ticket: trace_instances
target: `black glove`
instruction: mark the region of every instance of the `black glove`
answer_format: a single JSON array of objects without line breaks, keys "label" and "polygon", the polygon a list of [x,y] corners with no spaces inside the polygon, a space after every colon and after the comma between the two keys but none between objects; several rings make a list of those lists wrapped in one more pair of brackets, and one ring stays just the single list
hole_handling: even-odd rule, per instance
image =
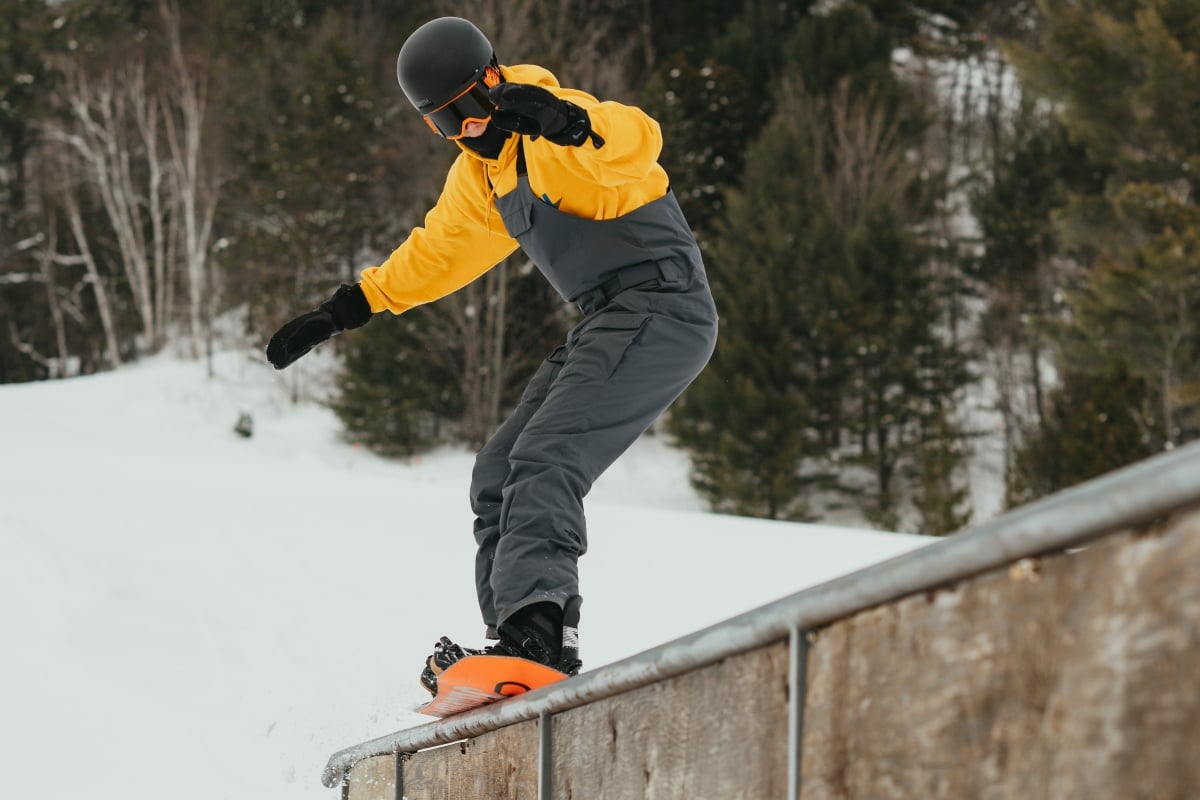
[{"label": "black glove", "polygon": [[285,324],[273,335],[266,349],[267,358],[276,369],[283,369],[307,353],[314,347],[344,330],[360,327],[368,322],[372,315],[369,304],[359,285],[344,285],[315,310],[304,314]]},{"label": "black glove", "polygon": [[537,86],[511,83],[502,83],[489,89],[489,95],[496,108],[491,117],[492,123],[499,129],[531,136],[535,139],[540,135],[553,143],[564,146],[580,146],[589,138],[597,149],[604,145],[604,139],[591,130],[590,118],[585,110],[574,104],[559,98],[547,90]]}]

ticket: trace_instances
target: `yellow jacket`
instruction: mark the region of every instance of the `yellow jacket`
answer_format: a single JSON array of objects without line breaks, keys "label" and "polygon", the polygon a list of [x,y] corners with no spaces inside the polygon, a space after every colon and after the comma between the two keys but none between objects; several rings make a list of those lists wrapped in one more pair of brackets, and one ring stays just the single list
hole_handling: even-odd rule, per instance
[{"label": "yellow jacket", "polygon": [[[517,241],[508,235],[493,200],[516,189],[517,136],[509,138],[497,159],[488,160],[460,144],[462,150],[450,169],[441,196],[424,220],[382,265],[363,270],[361,286],[373,312],[389,310],[397,314],[452,293],[474,280],[517,249]],[[524,147],[530,187],[537,197],[548,197],[561,211],[587,219],[604,220],[624,215],[667,194],[668,177],[657,161],[663,143],[658,123],[636,107],[601,101],[582,91],[561,88],[552,73],[535,65],[502,67],[502,75],[509,82],[539,85],[588,111],[593,130],[606,141],[600,150],[587,141],[581,147],[557,146],[540,137],[535,142],[526,137]]]}]

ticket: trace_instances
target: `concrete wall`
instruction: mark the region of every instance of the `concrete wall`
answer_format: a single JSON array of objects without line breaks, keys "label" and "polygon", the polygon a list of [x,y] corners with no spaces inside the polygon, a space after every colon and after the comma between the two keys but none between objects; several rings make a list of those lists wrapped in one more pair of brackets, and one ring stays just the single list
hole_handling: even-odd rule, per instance
[{"label": "concrete wall", "polygon": [[1018,563],[1007,570],[859,614],[821,631],[811,650],[804,745],[804,800],[843,798],[1113,798],[1200,798],[1200,516],[1193,515],[1153,534],[1113,536],[1077,553]]},{"label": "concrete wall", "polygon": [[[1149,534],[1116,534],[1077,552],[1021,562],[962,583],[895,602],[834,623],[810,636],[801,761],[802,800],[913,798],[1105,798],[1170,800],[1200,798],[1200,514],[1183,515]],[[788,774],[788,644],[783,641],[654,685],[557,714],[551,720],[554,800],[626,800],[633,797],[711,800],[786,798]],[[539,800],[537,785],[539,721],[533,720],[404,758],[403,791],[408,800],[473,798]],[[395,800],[396,757],[383,756],[362,761],[352,769],[345,793],[351,800]]]}]

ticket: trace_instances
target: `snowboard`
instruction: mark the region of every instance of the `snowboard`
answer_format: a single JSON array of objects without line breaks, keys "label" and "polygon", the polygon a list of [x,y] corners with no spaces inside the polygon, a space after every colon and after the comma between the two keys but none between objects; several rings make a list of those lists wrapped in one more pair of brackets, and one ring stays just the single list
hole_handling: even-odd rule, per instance
[{"label": "snowboard", "polygon": [[442,718],[527,692],[562,680],[568,677],[565,673],[536,662],[516,657],[487,655],[477,655],[464,658],[456,662],[437,677],[438,694],[432,700],[416,709],[420,713]]}]

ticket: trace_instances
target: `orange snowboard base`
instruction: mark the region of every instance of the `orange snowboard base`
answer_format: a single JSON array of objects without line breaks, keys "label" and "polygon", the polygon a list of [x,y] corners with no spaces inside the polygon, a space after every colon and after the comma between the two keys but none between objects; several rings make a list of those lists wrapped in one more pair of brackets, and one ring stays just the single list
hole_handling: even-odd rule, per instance
[{"label": "orange snowboard base", "polygon": [[566,679],[566,674],[541,664],[517,657],[483,655],[467,657],[455,663],[438,676],[438,695],[429,702],[415,709],[421,713],[442,718],[533,690]]}]

